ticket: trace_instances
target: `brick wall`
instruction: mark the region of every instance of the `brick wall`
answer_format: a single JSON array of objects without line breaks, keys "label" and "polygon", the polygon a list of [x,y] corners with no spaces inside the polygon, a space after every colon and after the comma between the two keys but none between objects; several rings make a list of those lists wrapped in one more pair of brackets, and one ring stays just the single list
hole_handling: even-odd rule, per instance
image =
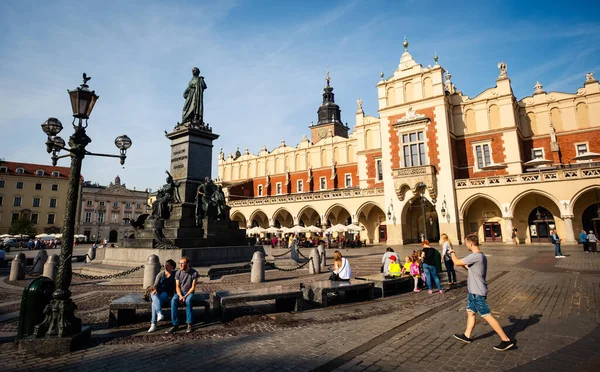
[{"label": "brick wall", "polygon": [[[416,110],[416,114],[422,114],[430,118],[430,122],[426,126],[425,135],[428,151],[429,164],[435,166],[439,173],[439,152],[437,142],[437,125],[433,107],[424,109]],[[397,131],[392,124],[396,123],[406,115],[404,114],[394,115],[389,117],[388,127],[390,138],[391,159],[392,169],[399,168],[401,163],[400,154],[400,139],[398,136]]]},{"label": "brick wall", "polygon": [[505,169],[494,170],[488,171],[481,171],[475,172],[472,170],[476,160],[474,154],[472,142],[474,142],[491,139],[491,156],[493,163],[503,163],[505,162],[503,133],[489,133],[471,137],[458,139],[454,141],[454,145],[456,153],[456,165],[458,169],[455,175],[456,178],[486,177],[509,174]]},{"label": "brick wall", "polygon": [[376,159],[381,158],[383,153],[379,150],[379,151],[370,152],[365,154],[367,171],[367,184],[368,188],[381,187],[383,186],[383,181],[377,181],[377,174]]}]

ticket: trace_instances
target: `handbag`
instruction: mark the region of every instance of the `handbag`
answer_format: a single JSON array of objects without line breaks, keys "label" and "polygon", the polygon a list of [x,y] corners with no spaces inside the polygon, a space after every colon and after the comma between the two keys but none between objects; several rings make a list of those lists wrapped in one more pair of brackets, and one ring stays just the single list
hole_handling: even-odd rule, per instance
[{"label": "handbag", "polygon": [[149,302],[150,302],[151,299],[150,298],[152,291],[153,293],[154,288],[153,286],[149,286],[144,290],[143,299],[144,301]]}]

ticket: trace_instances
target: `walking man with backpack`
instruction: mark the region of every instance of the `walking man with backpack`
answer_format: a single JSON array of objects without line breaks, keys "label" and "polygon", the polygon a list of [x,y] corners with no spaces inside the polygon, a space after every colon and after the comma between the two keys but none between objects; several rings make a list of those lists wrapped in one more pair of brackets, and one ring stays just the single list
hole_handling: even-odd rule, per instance
[{"label": "walking man with backpack", "polygon": [[488,291],[486,279],[487,267],[487,258],[479,248],[479,241],[476,233],[465,237],[465,244],[471,253],[463,259],[459,259],[452,248],[450,251],[452,259],[455,266],[463,266],[468,269],[467,286],[468,290],[467,301],[467,323],[465,332],[462,334],[454,334],[455,338],[465,343],[472,343],[472,334],[476,321],[475,315],[478,311],[482,318],[488,323],[501,339],[501,343],[493,347],[495,350],[502,351],[508,350],[514,346],[514,341],[507,336],[499,322],[491,315],[491,311],[487,303],[487,297]]}]

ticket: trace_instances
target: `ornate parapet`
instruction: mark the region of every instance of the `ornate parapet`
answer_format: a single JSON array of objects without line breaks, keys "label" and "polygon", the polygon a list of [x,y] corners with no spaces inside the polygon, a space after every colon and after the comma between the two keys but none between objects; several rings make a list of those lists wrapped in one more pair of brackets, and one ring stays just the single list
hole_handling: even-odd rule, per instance
[{"label": "ornate parapet", "polygon": [[400,201],[403,201],[405,196],[406,191],[411,190],[415,195],[418,191],[418,185],[422,183],[425,184],[432,199],[437,199],[437,183],[435,166],[429,165],[423,166],[402,168],[396,168],[392,170],[392,174],[394,182],[394,188]]},{"label": "ornate parapet", "polygon": [[455,180],[455,187],[458,189],[495,186],[519,184],[524,184],[578,179],[595,178],[600,177],[600,166],[596,165],[587,167],[559,169],[535,172],[523,174],[496,176],[481,178],[459,179]]},{"label": "ornate parapet", "polygon": [[384,189],[382,188],[363,189],[355,188],[351,188],[347,189],[344,189],[295,194],[294,195],[274,196],[259,197],[250,199],[236,200],[231,201],[227,204],[232,207],[258,206],[263,205],[292,203],[296,202],[303,203],[310,201],[328,200],[335,199],[341,199],[357,197],[364,197],[380,195],[384,195]]}]

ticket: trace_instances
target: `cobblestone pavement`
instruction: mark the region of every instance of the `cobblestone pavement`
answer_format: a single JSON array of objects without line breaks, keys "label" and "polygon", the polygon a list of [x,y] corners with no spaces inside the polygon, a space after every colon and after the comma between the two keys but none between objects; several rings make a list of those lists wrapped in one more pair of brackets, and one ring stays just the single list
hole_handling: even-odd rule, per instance
[{"label": "cobblestone pavement", "polygon": [[[78,295],[79,316],[95,329],[92,341],[80,350],[64,356],[43,359],[20,354],[8,335],[16,332],[16,319],[0,323],[0,356],[0,370],[86,370],[141,370],[166,368],[195,369],[206,371],[274,371],[278,370],[311,371],[382,371],[401,370],[422,371],[487,370],[496,371],[513,369],[525,371],[544,370],[598,370],[600,366],[600,313],[600,255],[583,254],[577,246],[564,247],[567,259],[554,259],[552,248],[543,246],[488,246],[483,249],[489,256],[489,302],[492,312],[510,336],[517,340],[517,348],[506,352],[497,352],[491,348],[499,339],[479,318],[474,333],[475,342],[467,345],[457,342],[451,334],[464,332],[466,318],[464,285],[441,294],[405,292],[368,302],[342,303],[341,299],[334,299],[334,305],[323,309],[317,308],[298,313],[271,313],[271,303],[260,303],[245,307],[234,320],[224,323],[213,321],[199,323],[191,334],[166,335],[162,333],[146,334],[150,314],[141,314],[138,323],[108,330],[105,323],[110,299],[138,290],[139,286],[102,286],[94,283],[74,281],[73,291]],[[301,281],[324,279],[327,275],[309,276],[305,269],[292,272],[267,271],[267,282],[249,285],[249,273],[225,277],[217,283],[198,283],[202,290],[282,285],[296,288]],[[379,271],[382,248],[348,251],[355,276]],[[20,288],[4,281],[0,286],[0,315],[5,307],[13,309]],[[415,247],[395,247],[402,257]],[[465,281],[465,271],[458,270],[459,281]],[[466,254],[465,247],[456,247],[460,257]]]}]

